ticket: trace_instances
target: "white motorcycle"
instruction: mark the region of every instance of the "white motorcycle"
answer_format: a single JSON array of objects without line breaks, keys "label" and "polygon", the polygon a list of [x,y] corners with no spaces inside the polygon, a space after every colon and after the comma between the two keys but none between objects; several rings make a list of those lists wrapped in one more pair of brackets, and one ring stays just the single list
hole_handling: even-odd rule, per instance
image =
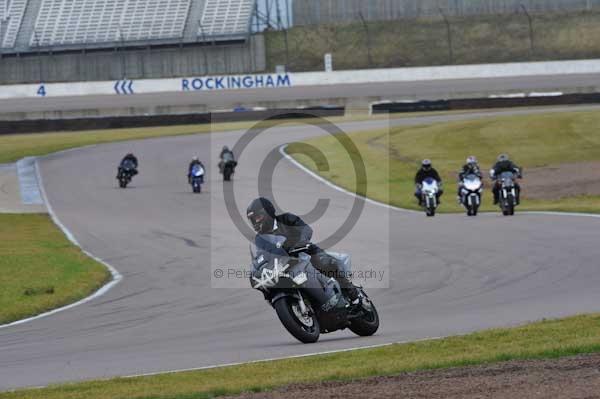
[{"label": "white motorcycle", "polygon": [[431,217],[435,216],[436,210],[439,204],[438,201],[438,194],[440,190],[440,186],[436,180],[432,178],[426,178],[421,184],[421,200],[422,205],[425,210],[427,216]]},{"label": "white motorcycle", "polygon": [[481,178],[475,174],[467,174],[460,184],[460,195],[461,203],[467,211],[467,216],[476,216],[481,203],[481,198],[483,190],[483,184]]}]

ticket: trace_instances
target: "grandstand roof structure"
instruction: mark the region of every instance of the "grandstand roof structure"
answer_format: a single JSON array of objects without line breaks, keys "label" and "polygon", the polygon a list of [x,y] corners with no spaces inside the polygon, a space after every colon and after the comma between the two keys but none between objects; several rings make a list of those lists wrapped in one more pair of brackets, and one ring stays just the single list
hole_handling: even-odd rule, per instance
[{"label": "grandstand roof structure", "polygon": [[250,31],[250,22],[255,8],[256,0],[0,0],[0,53],[11,53],[68,50],[176,44],[203,42],[234,41],[246,40]]}]

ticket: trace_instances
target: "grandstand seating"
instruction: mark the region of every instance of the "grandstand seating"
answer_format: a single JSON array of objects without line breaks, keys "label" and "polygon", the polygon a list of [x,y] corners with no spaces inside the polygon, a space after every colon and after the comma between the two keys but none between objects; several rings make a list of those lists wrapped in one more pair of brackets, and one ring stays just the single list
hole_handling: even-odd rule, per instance
[{"label": "grandstand seating", "polygon": [[248,37],[250,22],[257,0],[0,0],[0,47],[3,52],[17,52],[38,51],[45,48],[66,49],[113,47],[126,42],[158,43],[163,44],[181,42],[243,40]]},{"label": "grandstand seating", "polygon": [[0,35],[1,40],[0,47],[5,48],[10,48],[14,47],[25,12],[28,0],[6,0],[0,2],[0,6],[3,9],[2,14],[0,32],[4,32],[4,36]]},{"label": "grandstand seating", "polygon": [[242,35],[247,34],[249,28],[249,24],[254,8],[255,0],[207,0],[204,9],[201,20],[201,26],[198,33],[200,37],[208,37],[212,38],[222,36]]},{"label": "grandstand seating", "polygon": [[191,0],[79,0],[75,1],[61,0],[42,0],[42,5],[35,24],[34,33],[31,37],[30,46],[55,46],[76,44],[129,41],[170,39],[182,37],[190,5]]}]

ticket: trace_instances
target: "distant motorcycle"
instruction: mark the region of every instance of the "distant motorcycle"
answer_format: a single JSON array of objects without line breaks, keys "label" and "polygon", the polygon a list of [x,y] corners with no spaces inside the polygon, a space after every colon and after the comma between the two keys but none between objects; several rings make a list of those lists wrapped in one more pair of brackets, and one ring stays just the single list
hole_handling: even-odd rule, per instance
[{"label": "distant motorcycle", "polygon": [[[379,319],[377,310],[362,288],[358,288],[361,296],[361,304],[351,305],[349,301],[343,294],[339,284],[335,279],[326,277],[311,265],[311,256],[301,252],[307,248],[300,248],[290,252],[298,256],[291,257],[282,247],[286,237],[274,235],[260,235],[257,240],[257,244],[251,244],[252,267],[251,286],[264,293],[265,298],[275,310],[281,322],[290,334],[303,343],[312,343],[317,341],[321,333],[328,333],[347,328],[359,336],[371,336],[379,329]],[[350,259],[348,255],[329,253],[344,264],[346,271],[350,271]]]},{"label": "distant motorcycle", "polygon": [[220,164],[220,169],[223,176],[224,181],[230,181],[237,165],[237,163],[234,159],[231,153],[225,153]]},{"label": "distant motorcycle", "polygon": [[117,179],[119,180],[119,184],[120,188],[126,188],[131,181],[133,177],[136,173],[136,168],[133,162],[129,160],[125,160],[119,168]]},{"label": "distant motorcycle", "polygon": [[421,203],[425,211],[427,216],[431,217],[435,216],[436,210],[439,204],[438,201],[438,194],[440,190],[439,184],[435,179],[431,178],[426,178],[421,184]]},{"label": "distant motorcycle", "polygon": [[516,177],[514,173],[509,171],[501,173],[496,184],[499,184],[499,205],[502,212],[504,216],[509,216],[514,215],[514,210],[517,205],[517,191],[515,181],[514,181]]},{"label": "distant motorcycle", "polygon": [[191,178],[190,183],[192,187],[194,193],[201,193],[201,186],[204,182],[204,176],[205,172],[203,167],[199,165],[193,165],[190,177]]},{"label": "distant motorcycle", "polygon": [[481,203],[481,197],[483,190],[483,184],[481,178],[475,174],[469,174],[465,176],[460,184],[460,195],[461,203],[467,211],[467,216],[476,216]]}]

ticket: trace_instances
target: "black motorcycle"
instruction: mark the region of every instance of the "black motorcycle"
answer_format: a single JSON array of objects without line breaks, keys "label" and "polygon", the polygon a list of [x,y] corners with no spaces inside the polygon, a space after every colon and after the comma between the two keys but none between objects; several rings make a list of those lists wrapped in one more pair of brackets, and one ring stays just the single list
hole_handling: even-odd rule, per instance
[{"label": "black motorcycle", "polygon": [[135,165],[132,161],[126,160],[119,168],[117,178],[119,180],[119,184],[120,188],[126,188],[131,181],[133,177],[137,172]]},{"label": "black motorcycle", "polygon": [[223,176],[224,181],[230,181],[232,177],[235,172],[235,170],[237,163],[234,159],[232,153],[225,153],[222,160],[220,164],[220,169]]},{"label": "black motorcycle", "polygon": [[235,171],[235,168],[237,164],[238,163],[234,161],[230,161],[226,163],[225,163],[223,167],[223,175],[224,181],[230,181]]},{"label": "black motorcycle", "polygon": [[516,175],[513,172],[507,171],[501,173],[496,184],[498,184],[499,188],[499,205],[502,212],[504,216],[510,216],[514,215],[515,208],[518,204],[517,198],[519,194],[515,182]]},{"label": "black motorcycle", "polygon": [[[282,247],[286,237],[274,235],[260,235],[251,247],[252,263],[252,272],[251,283],[252,287],[263,292],[265,298],[275,310],[281,322],[290,334],[303,343],[313,343],[317,341],[321,333],[328,333],[347,328],[359,336],[372,336],[379,328],[379,318],[375,306],[363,290],[359,288],[361,303],[353,305],[344,295],[336,279],[326,277],[311,265],[311,257],[303,252],[306,248],[299,248],[288,253]],[[331,253],[349,271],[349,256]]]}]

